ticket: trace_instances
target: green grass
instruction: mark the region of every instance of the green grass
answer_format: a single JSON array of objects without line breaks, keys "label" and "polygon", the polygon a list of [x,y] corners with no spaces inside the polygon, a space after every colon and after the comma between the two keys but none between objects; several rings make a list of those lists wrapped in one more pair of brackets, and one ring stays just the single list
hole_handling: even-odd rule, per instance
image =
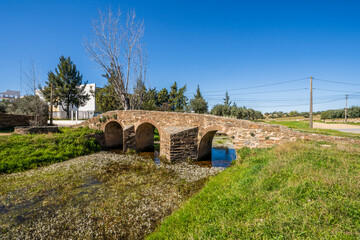
[{"label": "green grass", "polygon": [[159,132],[155,127],[154,134],[154,141],[160,141],[160,137]]},{"label": "green grass", "polygon": [[0,173],[9,173],[22,171],[57,162],[63,161],[75,157],[92,153],[101,149],[100,148],[93,137],[85,137],[96,132],[88,128],[79,128],[75,129],[65,128],[60,128],[61,133],[51,134],[43,134],[21,135],[13,134],[10,136],[0,136]]},{"label": "green grass", "polygon": [[360,134],[352,133],[341,132],[336,130],[324,129],[314,129],[316,128],[311,129],[309,126],[309,122],[303,121],[273,121],[269,122],[272,124],[276,124],[286,126],[292,129],[297,130],[303,132],[313,133],[325,135],[329,135],[336,136],[353,138],[360,139]]},{"label": "green grass", "polygon": [[205,187],[178,210],[165,220],[162,224],[148,239],[360,239],[360,147],[355,145],[346,145],[327,143],[303,142],[297,142],[277,146],[271,149],[243,149],[238,152],[240,157],[234,165],[211,179]]}]

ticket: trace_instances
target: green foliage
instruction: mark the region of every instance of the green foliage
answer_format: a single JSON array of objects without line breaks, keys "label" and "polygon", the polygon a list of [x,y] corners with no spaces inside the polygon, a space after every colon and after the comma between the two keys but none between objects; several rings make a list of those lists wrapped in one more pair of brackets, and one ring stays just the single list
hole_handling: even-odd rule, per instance
[{"label": "green foliage", "polygon": [[167,89],[165,88],[162,89],[162,90],[158,92],[157,102],[157,106],[161,107],[165,104],[168,104],[169,98],[169,94]]},{"label": "green foliage", "polygon": [[8,103],[7,106],[6,112],[8,113],[17,114],[29,115],[33,116],[37,115],[40,116],[47,117],[49,113],[49,107],[46,102],[42,101],[39,97],[40,96],[27,95],[22,98],[18,98]]},{"label": "green foliage", "polygon": [[163,222],[159,229],[149,236],[148,239],[360,239],[360,234],[360,203],[358,181],[360,173],[360,166],[358,162],[360,155],[360,148],[356,145],[345,146],[332,144],[332,148],[323,148],[322,143],[310,142],[298,142],[283,145],[270,149],[251,149],[245,148],[238,151],[239,158],[234,165],[211,179],[203,189]]},{"label": "green foliage", "polygon": [[6,113],[6,109],[8,104],[8,102],[3,100],[4,101],[0,101],[0,113]]},{"label": "green foliage", "polygon": [[[345,110],[343,109],[339,109],[337,110],[328,110],[321,113],[321,119],[330,119],[341,118],[345,118]],[[360,116],[360,107],[356,106],[351,106],[353,107],[348,108],[347,115],[348,118],[359,118]]]},{"label": "green foliage", "polygon": [[224,101],[224,105],[230,107],[231,103],[229,93],[228,95],[228,91],[226,91]]},{"label": "green foliage", "polygon": [[92,153],[101,149],[100,147],[93,137],[87,137],[96,132],[88,128],[79,128],[75,129],[65,128],[61,128],[61,133],[51,134],[18,135],[14,134],[10,136],[0,136],[0,173],[9,173],[21,171],[62,161],[75,157]]},{"label": "green foliage", "polygon": [[191,110],[195,112],[196,113],[207,113],[208,111],[208,104],[203,97],[200,91],[199,84],[197,87],[196,94],[195,94],[193,99],[190,100],[190,106]]},{"label": "green foliage", "polygon": [[154,133],[154,141],[160,141],[160,137],[159,132],[157,128],[155,128]]},{"label": "green foliage", "polygon": [[146,91],[143,96],[142,103],[141,101],[140,109],[147,110],[156,110],[157,108],[156,104],[157,100],[157,93],[156,88],[151,88],[147,90]]},{"label": "green foliage", "polygon": [[262,113],[253,109],[244,107],[237,107],[234,103],[233,106],[229,106],[224,104],[216,104],[218,105],[214,105],[211,111],[211,114],[219,116],[226,116],[235,118],[240,119],[254,120],[257,119],[263,119],[264,117]]},{"label": "green foliage", "polygon": [[[305,112],[291,111],[288,113],[280,111],[275,111],[271,113],[266,113],[264,114],[270,118],[274,118],[291,117],[296,117],[300,116],[305,118],[309,118],[309,112]],[[321,113],[322,112],[315,112],[312,114],[317,115]]]},{"label": "green foliage", "polygon": [[[84,92],[87,83],[86,81],[82,87],[82,79],[83,77],[77,69],[75,64],[71,61],[70,57],[65,58],[64,56],[60,56],[59,63],[55,71],[55,73],[49,70],[48,76],[48,80],[46,83],[47,86],[42,89],[42,93],[49,103],[50,101],[51,84],[53,84],[53,101],[55,106],[61,106],[67,113],[67,117],[70,118],[70,106],[83,106],[89,100],[90,96]],[[95,89],[92,90],[95,91]]]},{"label": "green foliage", "polygon": [[262,113],[253,109],[244,107],[237,107],[236,103],[235,103],[231,106],[230,96],[226,90],[224,101],[224,104],[220,104],[214,105],[211,111],[211,114],[219,116],[226,116],[235,118],[240,119],[254,120],[257,119],[264,119],[264,117]]},{"label": "green foliage", "polygon": [[106,85],[102,88],[96,88],[95,96],[96,106],[96,112],[100,112],[102,113],[104,112],[116,110],[123,109],[121,104],[117,99],[115,96],[115,91],[112,86],[108,84],[109,85]]},{"label": "green foliage", "polygon": [[184,95],[186,91],[186,86],[185,84],[182,88],[178,89],[176,81],[175,81],[171,88],[169,95],[169,104],[172,111],[176,111],[181,112],[185,111],[187,104],[187,97]]}]

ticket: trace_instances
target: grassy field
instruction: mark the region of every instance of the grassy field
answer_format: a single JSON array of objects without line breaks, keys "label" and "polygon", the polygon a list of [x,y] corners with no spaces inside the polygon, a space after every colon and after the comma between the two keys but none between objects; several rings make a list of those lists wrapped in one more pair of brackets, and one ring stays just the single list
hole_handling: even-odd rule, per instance
[{"label": "grassy field", "polygon": [[223,169],[203,168],[185,163],[169,165],[162,164],[156,165],[152,159],[141,157],[137,155],[122,155],[106,152],[101,152],[81,157],[24,172],[0,175],[0,239],[142,239],[147,235],[152,232],[162,219],[170,214],[203,186],[208,176],[216,174]]},{"label": "grassy field", "polygon": [[292,129],[297,130],[303,132],[313,133],[325,135],[329,135],[336,136],[353,138],[360,139],[360,134],[352,133],[347,133],[334,130],[326,129],[315,129],[314,127],[312,130],[309,126],[309,122],[303,121],[272,121],[268,123],[275,124],[286,126]]},{"label": "grassy field", "polygon": [[100,146],[96,143],[94,138],[85,137],[96,132],[88,128],[76,128],[78,129],[60,128],[61,133],[51,134],[41,134],[21,135],[13,134],[10,136],[0,136],[0,173],[9,173],[27,170],[33,168],[46,165],[53,163],[63,161],[75,157],[92,153],[96,151],[100,150]]},{"label": "grassy field", "polygon": [[360,147],[356,145],[348,145],[314,142],[297,142],[277,146],[271,149],[243,149],[239,151],[240,159],[231,167],[211,179],[202,190],[163,222],[159,229],[149,236],[148,239],[360,239]]}]

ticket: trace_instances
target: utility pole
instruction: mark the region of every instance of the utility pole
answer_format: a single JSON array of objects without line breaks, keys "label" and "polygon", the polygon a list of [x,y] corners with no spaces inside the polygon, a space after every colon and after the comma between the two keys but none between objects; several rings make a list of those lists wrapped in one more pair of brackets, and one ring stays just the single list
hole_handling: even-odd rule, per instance
[{"label": "utility pole", "polygon": [[312,84],[313,86],[313,79],[311,75],[310,80],[310,112],[309,117],[310,125],[309,123],[310,128],[313,128],[313,89]]},{"label": "utility pole", "polygon": [[20,61],[20,95],[21,97],[22,89],[22,81],[23,83],[22,74],[22,61]]},{"label": "utility pole", "polygon": [[348,100],[348,96],[346,93],[345,97],[346,95],[346,100],[345,113],[345,124],[347,121],[347,106]]},{"label": "utility pole", "polygon": [[53,125],[53,83],[51,83],[51,87],[50,100],[50,125]]}]

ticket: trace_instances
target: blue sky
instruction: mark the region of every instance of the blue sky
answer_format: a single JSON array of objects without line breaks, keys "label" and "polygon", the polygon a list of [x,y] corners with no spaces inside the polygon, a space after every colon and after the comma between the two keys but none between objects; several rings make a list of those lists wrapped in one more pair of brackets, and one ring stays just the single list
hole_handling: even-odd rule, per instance
[{"label": "blue sky", "polygon": [[[104,1],[94,0],[30,1],[0,0],[0,92],[10,89],[20,90],[20,61],[25,69],[32,58],[40,74],[41,83],[45,82],[48,71],[55,68],[61,55],[70,56],[87,81],[101,86],[106,82],[96,64],[91,62],[82,44],[85,37],[91,37],[91,21],[97,18],[98,9],[104,10],[110,6],[115,9],[119,6],[124,11],[134,7],[139,17],[145,21],[145,35],[144,40],[149,56],[149,72],[147,85],[158,89],[169,86],[176,80],[180,86],[187,84],[187,94],[190,98],[199,84],[204,96],[211,106],[222,101],[225,90],[229,90],[230,96],[239,106],[248,106],[264,112],[277,110],[288,111],[293,110],[308,111],[309,79],[257,88],[252,87],[314,76],[314,111],[345,107],[345,94],[360,93],[360,4],[355,1],[187,1],[144,1],[132,0]],[[350,95],[349,105],[360,105],[360,96]],[[348,83],[352,84],[338,84],[316,80],[315,78]]]}]

